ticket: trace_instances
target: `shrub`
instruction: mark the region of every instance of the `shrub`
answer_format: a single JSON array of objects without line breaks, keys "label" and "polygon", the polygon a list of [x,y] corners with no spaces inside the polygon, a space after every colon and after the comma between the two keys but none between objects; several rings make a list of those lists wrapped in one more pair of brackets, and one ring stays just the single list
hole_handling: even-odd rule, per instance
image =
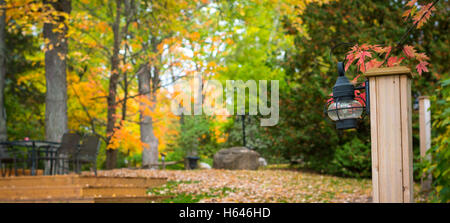
[{"label": "shrub", "polygon": [[371,162],[370,143],[364,142],[358,138],[353,138],[352,140],[339,147],[334,154],[333,164],[336,168],[332,168],[336,171],[336,174],[352,177],[371,177]]}]

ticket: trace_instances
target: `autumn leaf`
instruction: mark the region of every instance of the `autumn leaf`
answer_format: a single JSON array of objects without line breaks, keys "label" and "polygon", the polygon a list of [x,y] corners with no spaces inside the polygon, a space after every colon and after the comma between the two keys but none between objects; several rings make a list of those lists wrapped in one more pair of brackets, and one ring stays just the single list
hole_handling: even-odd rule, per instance
[{"label": "autumn leaf", "polygon": [[[366,98],[366,92],[361,93],[359,90],[355,90],[355,100],[356,100],[362,104],[360,105],[366,106],[366,102],[365,104]],[[365,85],[363,82],[363,86]]]},{"label": "autumn leaf", "polygon": [[431,59],[424,53],[416,53],[415,56],[418,61],[423,61]]},{"label": "autumn leaf", "polygon": [[430,3],[425,6],[423,6],[417,14],[413,17],[414,23],[415,25],[417,22],[417,28],[421,28],[426,22],[430,17],[433,10],[434,12],[435,8],[436,7],[430,7],[434,4],[432,3]]},{"label": "autumn leaf", "polygon": [[403,48],[403,51],[408,58],[414,58],[415,56],[416,51],[413,46],[407,45],[406,44]]},{"label": "autumn leaf", "polygon": [[385,47],[384,49],[384,53],[386,53],[385,58],[386,59],[387,59],[392,49],[392,48],[390,45],[389,47]]},{"label": "autumn leaf", "polygon": [[358,60],[357,65],[359,65],[359,69],[363,72],[367,71],[366,70],[364,62],[365,58],[366,57],[367,57],[371,58],[372,56],[370,52],[366,51],[359,51],[361,52],[357,53],[356,57]]},{"label": "autumn leaf", "polygon": [[377,53],[383,53],[385,52],[385,48],[381,47],[378,45],[374,45],[370,47],[372,48],[371,49]]},{"label": "autumn leaf", "polygon": [[376,68],[380,67],[383,63],[383,61],[379,61],[375,59],[373,59],[371,60],[365,64],[366,69],[368,70],[372,68]]},{"label": "autumn leaf", "polygon": [[349,53],[346,57],[347,63],[346,61],[345,67],[345,71],[347,71],[349,66],[353,63],[355,59],[355,55],[353,53]]},{"label": "autumn leaf", "polygon": [[416,5],[417,0],[412,0],[410,1],[405,5],[410,7],[414,6],[415,3]]},{"label": "autumn leaf", "polygon": [[404,57],[399,58],[395,56],[391,57],[390,57],[387,62],[387,66],[390,67],[394,66],[399,65],[404,58]]},{"label": "autumn leaf", "polygon": [[366,44],[362,44],[360,47],[361,50],[364,51],[365,51],[371,48],[371,45]]},{"label": "autumn leaf", "polygon": [[360,76],[360,74],[358,74],[351,82],[352,84],[356,84],[357,82],[357,80]]},{"label": "autumn leaf", "polygon": [[406,21],[409,16],[410,16],[412,9],[409,9],[405,11],[402,15],[403,18],[404,16]]},{"label": "autumn leaf", "polygon": [[124,168],[107,171],[99,171],[97,175],[104,176],[167,178],[167,184],[149,190],[148,195],[160,195],[162,194],[175,196],[183,194],[189,194],[196,200],[189,200],[189,202],[262,202],[369,202],[371,190],[371,185],[370,180],[364,179],[360,179],[344,178],[314,173],[286,170],[260,170],[256,171],[252,170],[221,170],[217,169],[189,171],[181,170],[132,170]]},{"label": "autumn leaf", "polygon": [[429,72],[427,68],[427,66],[429,63],[425,61],[423,61],[419,63],[416,67],[417,71],[420,74],[418,75],[422,75],[422,73],[423,71],[428,72]]},{"label": "autumn leaf", "polygon": [[350,52],[353,53],[358,51],[359,49],[359,47],[357,43],[356,45],[352,47]]}]

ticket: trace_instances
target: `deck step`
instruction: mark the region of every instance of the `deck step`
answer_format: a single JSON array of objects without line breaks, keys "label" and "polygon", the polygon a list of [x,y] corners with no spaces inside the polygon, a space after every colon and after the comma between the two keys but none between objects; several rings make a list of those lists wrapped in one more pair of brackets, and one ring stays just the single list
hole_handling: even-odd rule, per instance
[{"label": "deck step", "polygon": [[170,197],[171,196],[159,196],[153,195],[155,196],[147,196],[127,197],[110,197],[94,198],[94,203],[142,203],[157,202]]},{"label": "deck step", "polygon": [[166,183],[167,178],[155,178],[133,177],[103,177],[85,176],[81,176],[74,179],[74,184],[82,185],[82,186],[86,185],[93,186],[112,186],[110,185],[119,186],[129,186],[144,187],[151,188],[160,186]]},{"label": "deck step", "polygon": [[0,188],[0,200],[9,199],[13,200],[16,199],[44,199],[57,198],[61,198],[82,197],[82,187],[78,186],[55,186],[51,187],[45,186],[36,186],[34,187],[18,187]]},{"label": "deck step", "polygon": [[46,198],[38,199],[12,199],[0,199],[0,203],[93,203],[95,202],[94,198],[88,198],[72,197],[68,197],[66,198],[50,198],[44,199]]},{"label": "deck step", "polygon": [[31,176],[9,177],[0,178],[0,202],[51,203],[72,203],[76,202],[87,203],[124,203],[122,202],[137,203],[155,201],[162,198],[155,196],[147,196],[147,189],[163,185],[168,180],[165,178],[124,177],[103,177],[70,175],[58,175],[56,176]]},{"label": "deck step", "polygon": [[23,187],[44,186],[60,186],[71,185],[74,179],[70,176],[58,175],[56,176],[30,176],[8,177],[0,178],[0,188],[17,187]]},{"label": "deck step", "polygon": [[57,175],[55,176],[30,176],[12,177],[8,177],[0,178],[0,188],[9,187],[23,187],[39,185],[40,186],[62,186],[69,185],[92,186],[135,186],[151,188],[163,185],[168,180],[165,178],[155,178],[133,177],[100,177],[90,176],[68,175]]},{"label": "deck step", "polygon": [[124,196],[122,197],[108,197],[86,198],[62,198],[40,199],[22,199],[10,200],[12,199],[4,200],[0,199],[0,203],[142,203],[157,202],[170,197],[171,196],[138,196],[132,197]]},{"label": "deck step", "polygon": [[148,188],[147,187],[125,186],[51,186],[53,187],[45,186],[38,186],[34,187],[16,187],[0,188],[0,199],[30,199],[57,198],[80,197],[105,197],[128,196],[145,196]]},{"label": "deck step", "polygon": [[148,188],[147,187],[125,186],[89,186],[87,187],[83,187],[82,190],[82,197],[119,197],[130,196],[128,197],[135,196],[145,196],[147,193]]}]

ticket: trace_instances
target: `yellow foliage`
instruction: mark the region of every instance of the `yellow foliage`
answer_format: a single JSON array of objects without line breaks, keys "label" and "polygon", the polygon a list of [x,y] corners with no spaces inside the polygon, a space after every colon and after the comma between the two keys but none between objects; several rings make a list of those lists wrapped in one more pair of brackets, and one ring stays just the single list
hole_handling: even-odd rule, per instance
[{"label": "yellow foliage", "polygon": [[198,32],[194,32],[190,34],[190,39],[193,41],[198,41],[200,38],[200,34]]},{"label": "yellow foliage", "polygon": [[132,155],[141,152],[143,145],[140,140],[140,135],[135,133],[139,131],[139,125],[135,123],[123,121],[114,129],[114,134],[112,135],[108,149],[120,149],[124,153],[129,153]]}]

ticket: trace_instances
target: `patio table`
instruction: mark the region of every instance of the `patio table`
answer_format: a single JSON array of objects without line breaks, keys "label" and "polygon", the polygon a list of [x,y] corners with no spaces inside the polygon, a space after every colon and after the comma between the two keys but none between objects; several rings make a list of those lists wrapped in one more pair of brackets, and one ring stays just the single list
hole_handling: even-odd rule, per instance
[{"label": "patio table", "polygon": [[30,158],[31,162],[31,175],[36,175],[37,166],[38,154],[38,153],[40,149],[45,149],[46,154],[52,154],[56,153],[58,147],[59,147],[60,143],[48,141],[38,140],[25,140],[21,141],[12,141],[0,142],[0,145],[5,145],[13,148],[14,149],[18,149],[13,147],[22,147],[27,149],[29,154],[32,156]]}]

